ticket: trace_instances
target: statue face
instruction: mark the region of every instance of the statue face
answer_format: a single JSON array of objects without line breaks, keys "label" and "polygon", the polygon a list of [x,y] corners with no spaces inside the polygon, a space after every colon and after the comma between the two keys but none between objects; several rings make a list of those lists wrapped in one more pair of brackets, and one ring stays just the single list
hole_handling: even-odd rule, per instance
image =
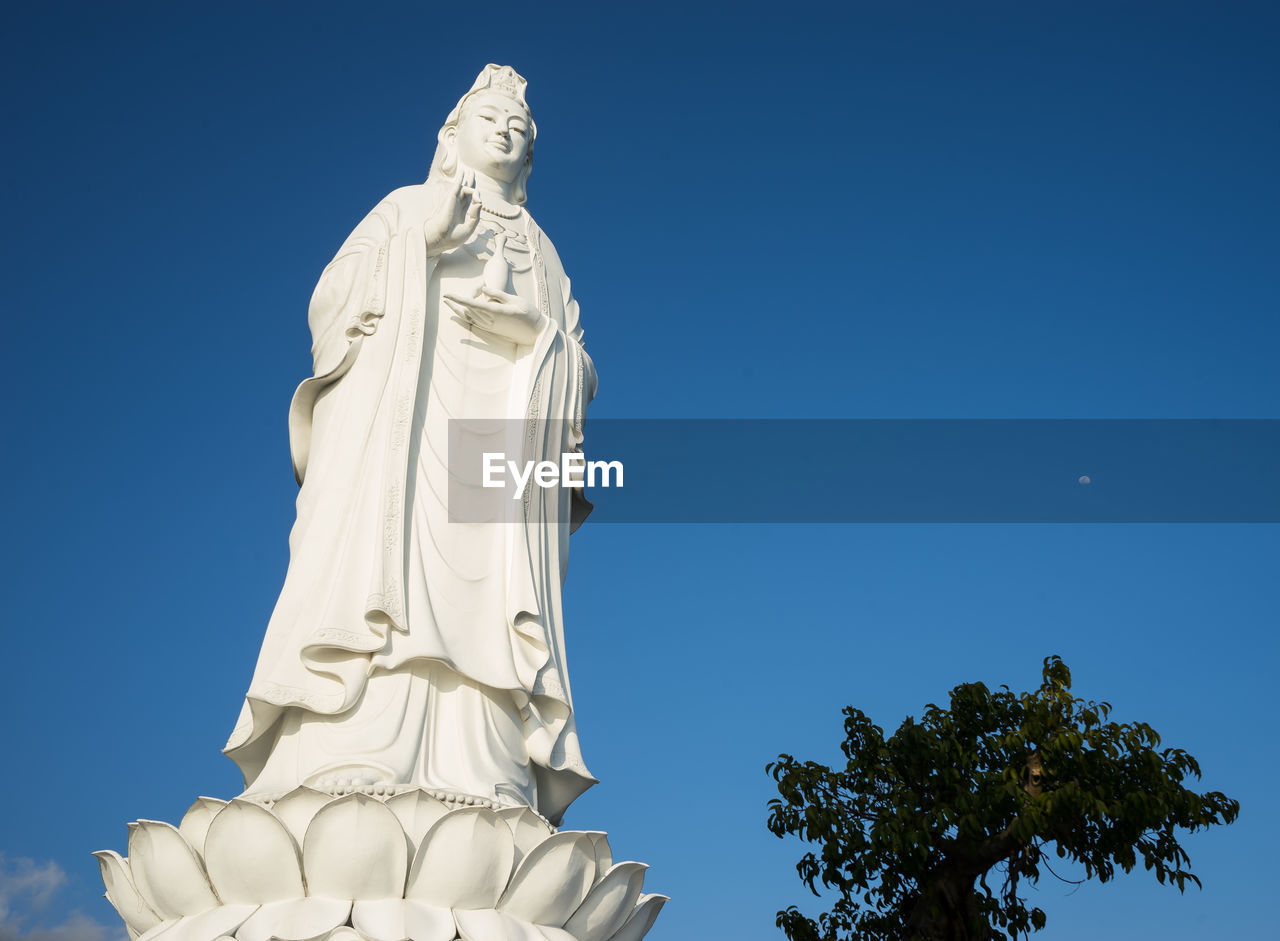
[{"label": "statue face", "polygon": [[530,117],[522,106],[501,94],[483,91],[467,100],[458,125],[456,142],[458,157],[467,166],[494,179],[509,183],[515,180],[524,165],[530,142]]}]

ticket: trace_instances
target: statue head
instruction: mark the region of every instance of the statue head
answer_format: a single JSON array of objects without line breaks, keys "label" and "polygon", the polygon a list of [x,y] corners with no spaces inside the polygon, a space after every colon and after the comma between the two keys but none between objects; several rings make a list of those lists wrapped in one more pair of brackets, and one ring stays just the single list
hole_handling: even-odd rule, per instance
[{"label": "statue head", "polygon": [[512,201],[522,205],[527,199],[526,183],[531,170],[536,127],[525,99],[526,80],[508,66],[488,64],[450,113],[438,135],[438,142],[429,177],[453,177],[460,164],[501,182],[511,184]]}]

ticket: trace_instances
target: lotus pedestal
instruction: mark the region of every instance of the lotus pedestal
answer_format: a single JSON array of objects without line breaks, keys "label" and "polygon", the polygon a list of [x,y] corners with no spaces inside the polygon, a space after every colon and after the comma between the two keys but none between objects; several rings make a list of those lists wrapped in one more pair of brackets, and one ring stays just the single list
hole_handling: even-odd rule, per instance
[{"label": "lotus pedestal", "polygon": [[366,789],[336,796],[301,787],[269,803],[199,798],[177,826],[144,819],[130,825],[127,859],[110,850],[97,853],[108,897],[134,938],[143,941],[313,941],[621,941],[640,941],[651,926],[667,897],[642,894],[645,864],[613,861],[605,833],[556,830],[529,808],[495,808],[478,799],[413,789]]}]

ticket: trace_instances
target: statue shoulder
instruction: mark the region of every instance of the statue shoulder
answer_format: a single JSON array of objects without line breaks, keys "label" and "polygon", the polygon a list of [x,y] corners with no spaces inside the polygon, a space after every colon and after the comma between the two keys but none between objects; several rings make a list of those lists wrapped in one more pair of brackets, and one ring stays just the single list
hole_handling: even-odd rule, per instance
[{"label": "statue shoulder", "polygon": [[438,184],[426,182],[397,188],[382,198],[365,216],[346,239],[330,267],[347,258],[355,251],[362,251],[386,243],[390,238],[420,226],[439,203],[443,190]]},{"label": "statue shoulder", "polygon": [[394,190],[382,198],[369,213],[361,227],[363,229],[375,223],[388,235],[422,223],[439,200],[438,188],[433,184],[424,183],[404,186]]},{"label": "statue shoulder", "polygon": [[379,205],[393,209],[403,226],[422,222],[438,204],[444,193],[444,188],[432,181],[408,185],[395,189],[385,197]]}]

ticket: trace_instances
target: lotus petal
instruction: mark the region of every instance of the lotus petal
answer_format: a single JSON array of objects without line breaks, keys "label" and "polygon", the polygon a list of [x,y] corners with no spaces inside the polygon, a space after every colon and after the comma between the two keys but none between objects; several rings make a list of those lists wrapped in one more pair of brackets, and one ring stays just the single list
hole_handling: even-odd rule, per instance
[{"label": "lotus petal", "polygon": [[505,808],[497,812],[504,819],[512,831],[516,848],[515,863],[518,866],[532,849],[552,835],[552,831],[542,818],[527,807]]},{"label": "lotus petal", "polygon": [[622,928],[609,939],[609,941],[640,941],[652,926],[664,904],[669,900],[669,896],[655,895],[642,895],[638,904]]},{"label": "lotus petal", "polygon": [[353,793],[332,801],[319,810],[307,830],[303,846],[303,863],[308,895],[347,899],[403,898],[408,866],[408,847],[405,835],[394,813],[378,800],[360,793]]},{"label": "lotus petal", "polygon": [[534,926],[520,921],[502,912],[490,909],[460,910],[454,912],[454,918],[462,941],[544,941]]},{"label": "lotus petal", "polygon": [[273,937],[285,941],[308,941],[345,924],[353,907],[351,901],[326,898],[302,898],[265,904],[244,922],[236,934],[237,941],[270,941]]},{"label": "lotus petal", "polygon": [[367,941],[362,934],[350,927],[344,926],[340,926],[326,935],[323,941]]},{"label": "lotus petal", "polygon": [[256,904],[221,905],[196,915],[186,916],[158,927],[144,935],[138,941],[155,941],[202,941],[230,934],[240,927],[244,921],[259,908]]},{"label": "lotus petal", "polygon": [[426,834],[415,857],[405,896],[439,906],[465,910],[493,908],[511,876],[515,851],[511,830],[495,812],[481,807],[465,807],[449,811],[434,824]]},{"label": "lotus petal", "polygon": [[415,900],[395,899],[383,899],[375,901],[356,901],[353,906],[352,925],[364,935],[383,941],[453,941],[457,934],[453,916],[449,909],[430,905]]},{"label": "lotus petal", "polygon": [[577,941],[606,941],[623,925],[635,906],[643,887],[644,874],[649,866],[636,862],[623,862],[611,867],[589,892],[586,898],[564,927]]},{"label": "lotus petal", "polygon": [[442,802],[419,790],[415,790],[396,795],[386,801],[386,806],[394,812],[402,827],[414,851],[420,846],[426,833],[435,822],[447,813],[449,808]]},{"label": "lotus petal", "polygon": [[179,825],[179,831],[198,854],[204,856],[204,846],[207,832],[212,820],[227,803],[215,798],[199,797],[186,812]]},{"label": "lotus petal", "polygon": [[154,941],[180,922],[183,918],[174,918],[162,922],[138,937],[137,941]]},{"label": "lotus petal", "polygon": [[205,862],[210,880],[225,903],[263,903],[302,897],[306,894],[303,885],[301,862],[297,847],[282,823],[266,808],[251,802],[237,799],[230,802],[216,817],[209,828],[206,841]]},{"label": "lotus petal", "polygon": [[303,785],[275,800],[270,811],[279,818],[298,846],[302,846],[307,828],[311,821],[323,806],[336,798]]},{"label": "lotus petal", "polygon": [[536,927],[542,938],[546,941],[579,941],[565,929],[549,926],[541,925]]},{"label": "lotus petal", "polygon": [[598,874],[605,874],[613,865],[613,860],[611,850],[606,833],[599,831],[587,831],[591,837],[596,861]]},{"label": "lotus petal", "polygon": [[166,920],[199,913],[217,905],[219,901],[209,883],[202,862],[190,845],[174,826],[163,822],[140,820],[131,830],[128,841],[129,863],[137,890],[156,912]]},{"label": "lotus petal", "polygon": [[107,898],[130,930],[140,935],[161,923],[161,918],[146,902],[136,888],[126,861],[113,851],[100,851],[93,854],[98,860]]},{"label": "lotus petal", "polygon": [[596,876],[595,855],[591,835],[583,832],[562,831],[547,839],[531,851],[521,864],[497,907],[517,919],[540,925],[562,926],[582,903]]}]

